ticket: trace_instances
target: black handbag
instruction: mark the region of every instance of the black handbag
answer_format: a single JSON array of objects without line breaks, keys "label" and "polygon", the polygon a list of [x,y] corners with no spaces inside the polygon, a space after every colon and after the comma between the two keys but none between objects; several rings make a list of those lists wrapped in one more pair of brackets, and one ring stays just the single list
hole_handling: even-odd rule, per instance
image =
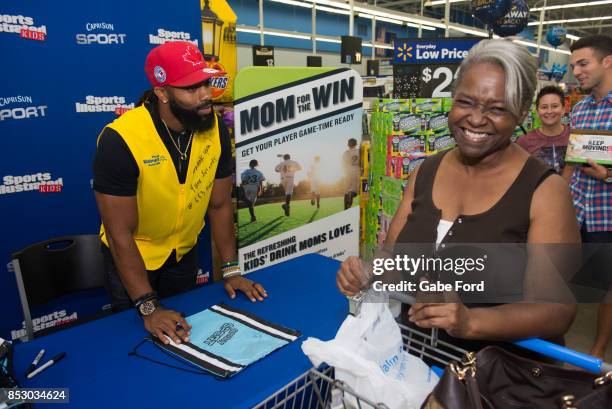
[{"label": "black handbag", "polygon": [[569,369],[532,360],[515,355],[499,347],[491,346],[483,349],[476,354],[467,352],[461,363],[451,363],[446,369],[441,379],[423,405],[421,409],[612,409],[612,371],[600,377],[581,370]]}]

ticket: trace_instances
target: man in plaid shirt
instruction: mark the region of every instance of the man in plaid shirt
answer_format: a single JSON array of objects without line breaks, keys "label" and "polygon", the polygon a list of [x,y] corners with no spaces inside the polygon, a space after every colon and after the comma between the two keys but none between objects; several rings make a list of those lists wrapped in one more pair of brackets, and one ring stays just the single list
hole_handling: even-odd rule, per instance
[{"label": "man in plaid shirt", "polygon": [[[582,38],[572,45],[570,61],[574,75],[581,89],[590,94],[574,106],[571,116],[571,128],[612,131],[612,37],[604,35],[595,35]],[[578,167],[574,169],[570,186],[578,220],[582,227],[582,239],[584,243],[612,243],[612,169],[608,168],[589,160],[588,166]],[[597,331],[597,336],[590,354],[603,358],[612,334],[612,292],[608,291],[606,298],[599,308]],[[608,250],[598,252],[599,258],[592,264],[607,271],[593,271],[609,287],[612,281],[612,262]]]}]

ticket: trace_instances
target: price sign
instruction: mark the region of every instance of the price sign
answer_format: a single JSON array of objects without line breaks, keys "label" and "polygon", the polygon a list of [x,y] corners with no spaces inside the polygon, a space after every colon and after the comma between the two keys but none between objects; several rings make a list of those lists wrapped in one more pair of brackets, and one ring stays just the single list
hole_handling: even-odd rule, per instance
[{"label": "price sign", "polygon": [[427,98],[451,98],[451,84],[456,79],[458,72],[459,64],[432,64],[422,66],[421,71],[421,76],[420,97]]},{"label": "price sign", "polygon": [[394,41],[394,93],[396,98],[438,98],[451,97],[451,85],[457,75],[460,64],[467,54],[472,46],[478,42],[481,38],[446,38],[442,39],[399,39]]}]

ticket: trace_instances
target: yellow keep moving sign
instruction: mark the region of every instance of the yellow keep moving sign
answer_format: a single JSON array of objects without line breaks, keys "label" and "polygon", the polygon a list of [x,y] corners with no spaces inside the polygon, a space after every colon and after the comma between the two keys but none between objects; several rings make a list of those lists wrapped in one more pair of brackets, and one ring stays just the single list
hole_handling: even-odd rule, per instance
[{"label": "yellow keep moving sign", "polygon": [[605,165],[612,165],[612,131],[584,130],[572,130],[569,139],[565,161],[569,163],[586,163],[589,158],[597,163]]}]

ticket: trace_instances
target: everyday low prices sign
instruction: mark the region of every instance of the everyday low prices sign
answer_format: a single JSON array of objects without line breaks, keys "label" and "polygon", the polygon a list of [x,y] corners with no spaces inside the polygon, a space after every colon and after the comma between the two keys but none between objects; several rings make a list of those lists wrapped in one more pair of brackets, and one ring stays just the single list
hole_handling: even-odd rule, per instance
[{"label": "everyday low prices sign", "polygon": [[429,98],[451,97],[451,85],[457,74],[460,63],[467,55],[470,50],[481,38],[447,38],[445,39],[399,39],[394,42],[394,89],[397,90],[395,96],[399,98],[412,98],[416,97]]},{"label": "everyday low prices sign", "polygon": [[394,41],[394,62],[397,64],[416,63],[420,64],[425,63],[436,63],[443,62],[460,63],[467,55],[469,51],[481,38],[461,38],[453,39],[449,38],[447,39],[398,39]]}]

